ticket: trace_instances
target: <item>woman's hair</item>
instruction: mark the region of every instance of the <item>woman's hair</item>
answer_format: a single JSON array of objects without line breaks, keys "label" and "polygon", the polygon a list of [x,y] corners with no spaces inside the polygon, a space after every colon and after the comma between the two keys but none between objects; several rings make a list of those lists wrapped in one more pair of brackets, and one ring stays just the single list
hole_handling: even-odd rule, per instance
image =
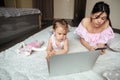
[{"label": "woman's hair", "polygon": [[109,17],[110,15],[110,9],[108,4],[103,2],[104,1],[99,1],[101,2],[98,2],[95,4],[91,13],[92,14],[99,12],[102,12],[97,18],[101,17],[99,16],[102,15],[102,14],[104,11],[107,15],[107,19],[109,20],[110,24],[111,27],[111,22]]},{"label": "woman's hair", "polygon": [[56,19],[55,21],[54,19],[53,25],[53,29],[56,29],[58,27],[58,23],[59,24],[63,25],[60,27],[64,27],[67,31],[68,29],[68,24],[66,20],[64,19]]}]

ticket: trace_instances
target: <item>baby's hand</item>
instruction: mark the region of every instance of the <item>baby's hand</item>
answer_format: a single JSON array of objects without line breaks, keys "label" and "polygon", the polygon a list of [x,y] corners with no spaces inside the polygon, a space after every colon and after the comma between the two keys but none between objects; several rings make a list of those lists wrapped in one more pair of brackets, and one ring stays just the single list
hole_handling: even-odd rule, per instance
[{"label": "baby's hand", "polygon": [[50,56],[55,55],[55,51],[53,50],[47,54]]},{"label": "baby's hand", "polygon": [[55,55],[56,53],[55,49],[54,51],[53,49],[52,54]]},{"label": "baby's hand", "polygon": [[49,60],[51,56],[55,54],[55,51],[53,49],[52,51],[48,53],[46,59]]}]

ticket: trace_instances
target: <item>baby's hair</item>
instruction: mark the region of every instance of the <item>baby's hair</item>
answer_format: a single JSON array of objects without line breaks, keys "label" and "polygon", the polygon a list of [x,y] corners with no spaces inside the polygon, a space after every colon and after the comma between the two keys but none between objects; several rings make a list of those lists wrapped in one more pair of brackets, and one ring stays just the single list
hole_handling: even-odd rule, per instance
[{"label": "baby's hair", "polygon": [[68,30],[68,22],[64,19],[56,19],[55,21],[54,19],[53,26],[54,31],[58,26],[58,24],[59,24],[63,25],[60,27],[66,28],[64,29]]}]

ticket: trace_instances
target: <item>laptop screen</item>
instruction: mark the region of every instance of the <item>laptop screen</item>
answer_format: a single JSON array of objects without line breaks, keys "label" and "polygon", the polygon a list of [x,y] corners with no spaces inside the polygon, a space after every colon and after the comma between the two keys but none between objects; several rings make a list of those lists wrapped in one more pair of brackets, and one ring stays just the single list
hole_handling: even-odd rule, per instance
[{"label": "laptop screen", "polygon": [[97,59],[100,54],[100,51],[98,50],[96,51],[91,51],[87,52],[89,51],[84,52],[80,52],[68,54],[64,54],[56,55],[51,56],[49,61],[48,62],[48,68],[50,76],[54,76],[65,75],[75,73],[77,73],[90,70],[92,69]]}]

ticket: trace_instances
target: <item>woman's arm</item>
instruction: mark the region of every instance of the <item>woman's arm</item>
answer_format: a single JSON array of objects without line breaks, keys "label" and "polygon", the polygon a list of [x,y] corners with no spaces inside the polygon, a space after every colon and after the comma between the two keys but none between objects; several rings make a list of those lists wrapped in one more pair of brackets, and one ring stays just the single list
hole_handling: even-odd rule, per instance
[{"label": "woman's arm", "polygon": [[95,46],[90,46],[88,42],[87,42],[82,38],[80,38],[80,41],[82,45],[86,47],[89,51],[95,50],[97,47]]}]

